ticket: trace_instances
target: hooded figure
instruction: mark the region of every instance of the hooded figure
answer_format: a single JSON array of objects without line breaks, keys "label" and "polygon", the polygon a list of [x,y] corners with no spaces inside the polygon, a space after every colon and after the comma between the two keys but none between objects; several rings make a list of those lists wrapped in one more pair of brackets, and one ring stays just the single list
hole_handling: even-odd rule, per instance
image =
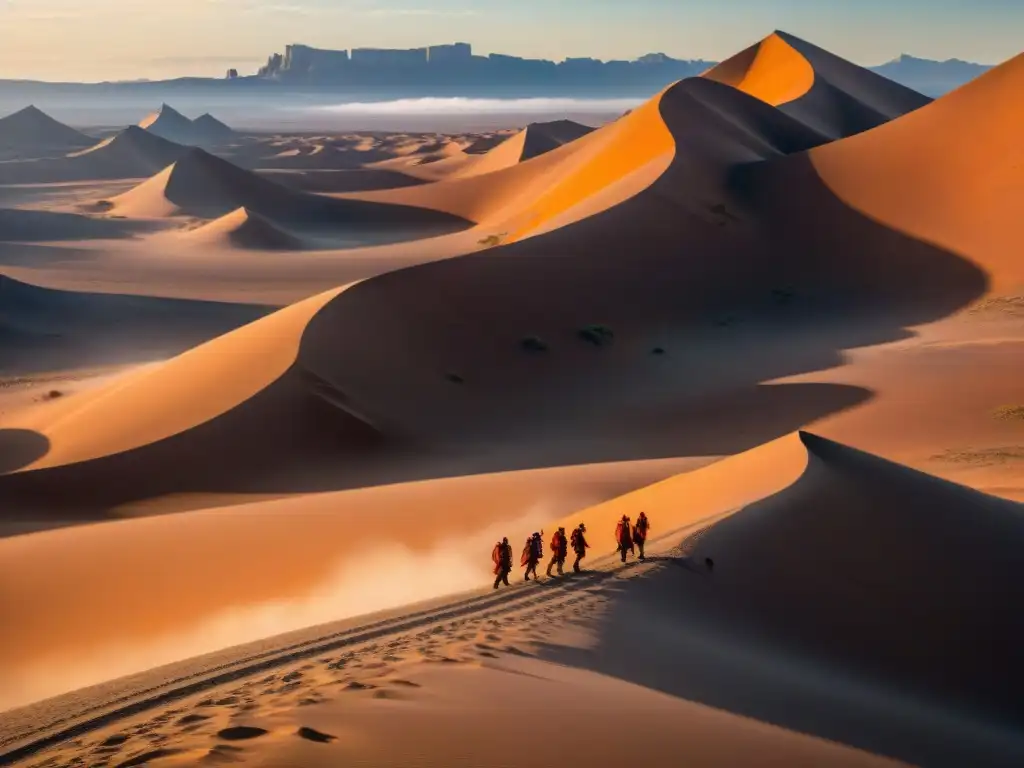
[{"label": "hooded figure", "polygon": [[526,567],[525,580],[529,582],[531,572],[536,580],[537,576],[536,570],[542,556],[542,541],[540,533],[536,532],[526,540],[521,559],[521,565]]},{"label": "hooded figure", "polygon": [[509,585],[508,576],[512,569],[512,549],[506,536],[502,541],[497,543],[492,551],[492,559],[494,563],[494,572],[496,577],[494,583],[494,589],[498,589],[500,584]]},{"label": "hooded figure", "polygon": [[627,552],[634,552],[634,547],[632,537],[632,531],[629,516],[623,515],[622,519],[617,523],[615,531],[615,536],[622,563],[626,562],[626,556]]},{"label": "hooded figure", "polygon": [[639,551],[638,560],[645,561],[645,553],[644,549],[650,526],[648,519],[645,512],[641,511],[633,529],[633,541]]},{"label": "hooded figure", "polygon": [[563,575],[563,568],[568,552],[568,541],[566,536],[564,527],[559,527],[553,536],[550,545],[552,553],[552,557],[547,567],[547,576],[552,577],[552,568],[557,566],[558,575]]},{"label": "hooded figure", "polygon": [[574,572],[580,572],[580,562],[586,555],[586,549],[589,548],[589,544],[586,540],[585,536],[586,528],[582,522],[573,532],[570,540],[570,544],[576,556],[573,566]]}]

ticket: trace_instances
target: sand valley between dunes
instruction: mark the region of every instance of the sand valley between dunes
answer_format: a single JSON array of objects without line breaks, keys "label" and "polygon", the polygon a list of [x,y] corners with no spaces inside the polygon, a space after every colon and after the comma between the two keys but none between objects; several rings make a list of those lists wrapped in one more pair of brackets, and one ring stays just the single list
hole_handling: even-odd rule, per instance
[{"label": "sand valley between dunes", "polygon": [[[192,119],[167,105],[122,131],[65,126],[32,106],[0,120],[0,766],[551,765],[561,741],[560,764],[678,766],[1022,766],[1024,722],[1019,702],[1024,592],[1024,191],[1024,55],[934,101],[781,31],[704,73],[668,86],[641,106],[599,127],[561,120],[484,133],[241,134],[209,114]],[[528,534],[583,523],[591,544],[584,572],[527,583],[516,566],[511,587],[492,590],[491,547],[507,535],[517,556]],[[654,525],[646,562],[616,558],[615,522],[644,510]]]}]

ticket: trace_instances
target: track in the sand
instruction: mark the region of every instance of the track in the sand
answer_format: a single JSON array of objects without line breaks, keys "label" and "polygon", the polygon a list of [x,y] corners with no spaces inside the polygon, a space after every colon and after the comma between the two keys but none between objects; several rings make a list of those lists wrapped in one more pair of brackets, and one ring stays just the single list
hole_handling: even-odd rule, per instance
[{"label": "track in the sand", "polygon": [[[92,689],[63,696],[15,712],[20,723],[12,723],[0,733],[0,766],[13,765],[40,752],[142,712],[300,660],[342,648],[359,645],[434,624],[474,615],[488,618],[555,601],[569,593],[586,590],[638,564],[634,561],[621,566],[612,555],[596,558],[590,571],[500,591],[477,592],[410,613],[391,612],[390,617],[365,623],[367,616],[279,636],[276,640],[285,644],[268,648],[273,639],[231,649],[233,658],[217,662],[224,652],[209,655],[156,670]],[[673,531],[651,542],[670,540],[679,541],[685,531]],[[60,705],[70,697],[81,698],[80,702]],[[63,714],[69,706],[74,706],[74,715]],[[647,563],[657,563],[661,558],[651,556]],[[686,528],[686,532],[702,527],[703,523]]]}]

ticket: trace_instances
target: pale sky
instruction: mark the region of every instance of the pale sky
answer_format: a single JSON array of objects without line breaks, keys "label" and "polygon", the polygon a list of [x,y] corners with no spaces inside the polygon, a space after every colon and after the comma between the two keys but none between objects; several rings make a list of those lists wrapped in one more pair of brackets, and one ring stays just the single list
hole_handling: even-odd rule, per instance
[{"label": "pale sky", "polygon": [[936,59],[955,58],[994,64],[1018,54],[1024,44],[1024,0],[0,0],[0,79],[22,78],[85,81],[223,74],[229,66],[249,74],[272,53],[295,41],[326,48],[409,47],[459,41],[471,42],[478,53],[495,52],[560,60],[565,57],[634,58],[647,52],[662,52],[681,58],[723,59],[779,28],[862,64],[879,64],[902,53]]}]

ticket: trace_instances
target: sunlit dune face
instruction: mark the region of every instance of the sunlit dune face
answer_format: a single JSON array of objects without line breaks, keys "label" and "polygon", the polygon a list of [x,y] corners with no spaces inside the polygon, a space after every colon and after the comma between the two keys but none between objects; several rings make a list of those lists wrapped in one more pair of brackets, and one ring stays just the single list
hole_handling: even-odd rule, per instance
[{"label": "sunlit dune face", "polygon": [[673,152],[675,147],[673,138],[660,113],[660,104],[664,91],[624,117],[585,137],[581,141],[594,142],[589,159],[564,176],[545,194],[538,199],[523,216],[525,223],[516,230],[515,237],[520,238],[661,156]]},{"label": "sunlit dune face", "polygon": [[339,293],[340,289],[313,297],[196,348],[169,361],[132,372],[96,390],[43,409],[29,409],[6,422],[5,427],[34,430],[46,436],[51,446],[47,454],[25,469],[39,469],[88,460],[137,448],[166,438],[206,422],[248,400],[283,374],[294,361],[300,337],[311,315]]},{"label": "sunlit dune face", "polygon": [[815,73],[808,60],[777,35],[771,35],[763,41],[708,71],[704,77],[732,86],[773,106],[779,106],[799,99],[810,91],[815,81]]},{"label": "sunlit dune face", "polygon": [[972,261],[987,271],[992,292],[1017,292],[1024,283],[1024,260],[1020,256],[1020,245],[1024,230],[1019,206],[1024,192],[1021,169],[1024,164],[1024,146],[1019,139],[1024,112],[1019,96],[1024,84],[1024,54],[1000,66],[960,90],[874,130],[815,149],[810,155],[819,176],[831,191],[847,205],[890,228],[938,245]]}]

